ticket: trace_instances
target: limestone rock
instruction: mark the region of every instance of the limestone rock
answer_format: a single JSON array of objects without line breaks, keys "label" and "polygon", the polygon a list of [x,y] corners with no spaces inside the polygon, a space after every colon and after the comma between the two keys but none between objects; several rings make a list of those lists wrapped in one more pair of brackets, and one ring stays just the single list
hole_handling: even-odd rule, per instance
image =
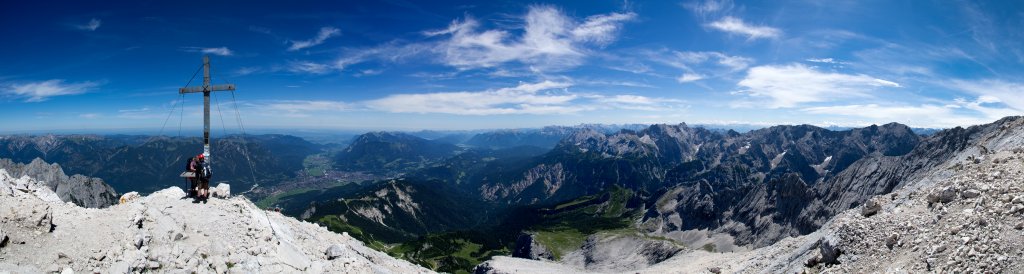
[{"label": "limestone rock", "polygon": [[[9,159],[0,159],[0,169],[5,169],[11,177],[22,177],[26,176],[37,181],[39,185],[52,190],[52,197],[65,202],[71,202],[81,207],[100,208],[116,204],[117,195],[113,188],[101,179],[79,175],[66,175],[59,164],[49,164],[41,159],[37,158],[27,164],[16,163]],[[0,195],[7,191],[0,188]]]},{"label": "limestone rock", "polygon": [[119,202],[121,204],[125,204],[133,202],[141,198],[141,195],[137,192],[132,191],[134,192],[129,192],[124,194],[120,197]]},{"label": "limestone rock", "polygon": [[819,251],[821,255],[821,262],[827,264],[834,264],[838,263],[838,259],[842,252],[841,248],[839,246],[839,238],[835,235],[830,234],[822,237],[819,243]]},{"label": "limestone rock", "polygon": [[875,214],[880,210],[881,210],[881,204],[875,199],[870,199],[865,203],[861,209],[861,215],[865,217],[869,217]]},{"label": "limestone rock", "polygon": [[[244,197],[211,200],[206,203],[193,203],[187,199],[181,199],[183,192],[175,186],[146,196],[131,195],[125,204],[99,209],[85,208],[69,203],[39,199],[37,193],[30,190],[34,180],[13,179],[0,168],[0,189],[14,190],[0,195],[0,238],[9,235],[17,240],[14,252],[10,252],[12,241],[0,242],[0,272],[27,273],[58,273],[67,268],[93,273],[136,273],[141,272],[174,273],[204,272],[237,273],[433,273],[426,269],[367,247],[357,240],[329,231],[322,227],[261,209]],[[336,260],[328,262],[323,254],[325,241],[337,244],[332,252]],[[47,234],[42,228],[48,228],[54,233]]]},{"label": "limestone rock", "polygon": [[927,197],[929,203],[948,203],[953,201],[956,197],[956,189],[950,186],[951,187],[946,187],[936,191],[931,192]]},{"label": "limestone rock", "polygon": [[961,195],[963,198],[968,199],[975,198],[981,195],[981,192],[975,189],[967,189],[969,190],[965,190]]},{"label": "limestone rock", "polygon": [[211,189],[211,193],[213,197],[227,198],[231,196],[231,193],[230,184],[220,183],[215,188]]},{"label": "limestone rock", "polygon": [[9,239],[6,233],[4,232],[2,227],[0,227],[0,248],[3,248],[8,243]]},{"label": "limestone rock", "polygon": [[332,260],[345,255],[345,249],[343,245],[337,244],[333,244],[327,249],[326,254],[329,260]]}]

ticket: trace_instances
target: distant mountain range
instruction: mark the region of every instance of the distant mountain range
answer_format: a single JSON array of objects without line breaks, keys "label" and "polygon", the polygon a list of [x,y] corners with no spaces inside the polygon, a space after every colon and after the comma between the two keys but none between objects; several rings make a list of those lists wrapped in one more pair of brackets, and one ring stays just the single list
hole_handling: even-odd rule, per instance
[{"label": "distant mountain range", "polygon": [[[686,244],[708,244],[715,250],[765,246],[790,236],[806,234],[818,228],[835,213],[856,206],[873,196],[886,193],[939,163],[938,159],[967,147],[963,140],[983,127],[957,128],[924,135],[904,125],[894,123],[838,131],[807,125],[769,127],[743,132],[678,124],[609,129],[601,127],[553,127],[526,131],[508,130],[478,133],[457,144],[398,134],[374,133],[356,137],[347,151],[338,155],[338,165],[403,171],[402,180],[359,186],[357,190],[303,200],[316,205],[315,213],[305,215],[313,222],[339,217],[328,226],[343,232],[360,228],[365,241],[430,245],[422,239],[444,239],[448,242],[473,242],[499,250],[515,249],[516,236],[525,231],[539,231],[541,241],[552,235],[576,235],[576,240],[599,231],[557,224],[587,216],[598,217],[605,207],[614,206],[636,214],[613,215],[627,225],[613,227],[650,235],[658,235]],[[627,200],[566,215],[568,219],[539,220],[539,209],[555,210],[587,197],[610,196],[617,189],[628,191]],[[434,263],[447,260],[449,267],[459,266],[447,259],[407,254],[411,260]],[[290,203],[287,211],[312,213],[300,203]],[[452,212],[452,205],[471,205],[476,211]],[[473,233],[491,234],[502,239],[482,240]],[[461,219],[423,217],[460,214]],[[479,260],[483,257],[466,258],[460,260]],[[704,231],[695,237],[694,231]]]},{"label": "distant mountain range", "polygon": [[[120,192],[137,191],[146,193],[171,186],[185,185],[179,175],[184,169],[187,159],[202,152],[202,144],[200,138],[135,136],[123,135],[106,136],[90,135],[13,135],[0,137],[0,158],[8,158],[16,162],[26,163],[38,158],[50,163],[60,164],[69,173],[101,178]],[[228,181],[238,190],[246,190],[253,185],[253,172],[261,184],[275,184],[284,179],[294,176],[294,172],[302,169],[302,161],[308,155],[319,152],[322,147],[297,137],[282,135],[232,136],[213,140],[211,162],[214,174],[214,181]],[[252,163],[250,167],[246,154]]]},{"label": "distant mountain range", "polygon": [[[320,139],[317,144],[289,135],[231,136],[214,140],[214,181],[225,180],[241,191],[254,186],[247,156],[253,162],[257,182],[264,186],[281,186],[268,204],[280,207],[284,213],[349,233],[379,249],[441,271],[464,271],[495,255],[543,256],[580,259],[601,248],[581,250],[580,246],[612,239],[628,239],[664,249],[642,260],[662,260],[680,244],[722,251],[770,245],[783,238],[813,232],[837,212],[857,206],[874,195],[887,193],[938,165],[941,159],[971,146],[971,136],[998,129],[1003,120],[990,125],[929,132],[894,123],[839,131],[807,125],[767,127],[747,131],[680,124],[606,126],[592,125],[470,132],[370,132],[344,140]],[[147,192],[183,183],[179,175],[186,159],[202,149],[198,139],[137,136],[52,135],[30,136],[0,136],[0,157],[26,163],[37,158],[62,165],[69,172],[102,178],[117,190]],[[384,180],[352,183],[331,181],[330,172],[318,172],[326,183],[298,182],[297,174],[312,154],[323,160],[333,172],[373,175]],[[287,191],[293,182],[305,187]]]}]

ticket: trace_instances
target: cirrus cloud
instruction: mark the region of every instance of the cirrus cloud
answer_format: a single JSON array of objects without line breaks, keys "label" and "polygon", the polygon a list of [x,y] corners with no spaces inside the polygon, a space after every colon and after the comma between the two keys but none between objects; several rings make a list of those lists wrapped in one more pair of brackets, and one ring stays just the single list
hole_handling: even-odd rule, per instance
[{"label": "cirrus cloud", "polygon": [[717,21],[712,22],[705,25],[710,28],[729,33],[747,36],[748,40],[752,40],[764,38],[777,38],[782,35],[782,31],[776,28],[764,26],[757,26],[749,25],[741,20],[741,19],[730,16],[726,16]]},{"label": "cirrus cloud", "polygon": [[24,99],[27,102],[42,102],[48,100],[53,97],[59,96],[74,95],[85,93],[99,85],[98,83],[92,82],[67,83],[62,79],[54,79],[44,81],[13,84],[9,84],[3,93],[13,97]]},{"label": "cirrus cloud", "polygon": [[567,90],[574,85],[569,82],[558,82],[547,80],[535,83],[522,83],[514,87],[477,91],[444,92],[409,94],[394,94],[378,99],[364,102],[369,109],[398,113],[433,113],[463,115],[546,114],[570,114],[593,110],[610,109],[653,111],[671,109],[683,103],[679,100],[626,94],[616,95],[608,95],[576,93]]},{"label": "cirrus cloud", "polygon": [[332,27],[322,27],[319,31],[316,37],[312,38],[308,40],[290,41],[291,45],[288,49],[288,51],[295,51],[319,45],[326,41],[328,39],[340,35],[341,31],[339,29]]},{"label": "cirrus cloud", "polygon": [[[786,108],[795,107],[801,104],[832,101],[842,99],[860,97],[872,97],[868,92],[879,88],[900,88],[900,84],[862,74],[846,74],[834,72],[825,72],[797,63],[787,65],[770,65],[754,67],[749,69],[745,78],[736,84],[742,88],[736,94],[746,94],[752,97],[768,99],[766,103],[756,103],[760,106],[770,108]],[[741,101],[736,106],[754,106],[751,101]]]}]

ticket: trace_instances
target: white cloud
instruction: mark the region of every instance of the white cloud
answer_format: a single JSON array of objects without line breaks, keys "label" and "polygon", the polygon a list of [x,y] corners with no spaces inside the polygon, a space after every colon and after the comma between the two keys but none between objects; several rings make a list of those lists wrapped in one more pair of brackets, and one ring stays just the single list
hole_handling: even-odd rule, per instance
[{"label": "white cloud", "polygon": [[707,27],[734,34],[745,35],[751,40],[762,38],[776,38],[782,35],[782,31],[776,28],[764,26],[755,26],[749,25],[742,21],[741,19],[730,16],[726,16],[719,20],[706,24]]},{"label": "white cloud", "polygon": [[34,82],[19,84],[9,84],[3,93],[19,98],[24,98],[25,102],[42,102],[56,96],[75,95],[85,93],[99,84],[92,82],[66,83],[60,79],[54,79],[40,82]]},{"label": "white cloud", "polygon": [[978,95],[990,102],[998,101],[1017,111],[1016,115],[1021,115],[1024,109],[1024,84],[1020,83],[1009,82],[1000,80],[985,79],[987,80],[975,80],[971,81],[965,80],[954,80],[945,84],[946,86]]},{"label": "white cloud", "polygon": [[[775,108],[783,108],[794,107],[804,103],[823,102],[854,97],[872,97],[866,92],[879,88],[897,88],[901,86],[897,83],[861,74],[854,75],[830,72],[822,72],[798,63],[787,65],[774,65],[753,67],[749,69],[746,77],[736,85],[743,88],[737,93],[744,93],[754,97],[767,97],[768,102],[756,104],[762,107]],[[752,105],[748,102],[740,105]]]},{"label": "white cloud", "polygon": [[94,18],[92,18],[87,24],[77,25],[74,27],[80,30],[93,31],[94,31],[100,27],[101,25],[101,20]]},{"label": "white cloud", "polygon": [[574,93],[567,90],[574,84],[567,82],[548,81],[533,83],[522,83],[517,86],[493,90],[410,94],[394,94],[383,98],[365,102],[366,106],[371,109],[399,113],[434,113],[464,115],[540,114],[571,114],[589,110],[610,109],[643,110],[652,111],[671,108],[682,102],[674,99],[654,98],[636,95],[603,95]]},{"label": "white cloud", "polygon": [[370,76],[377,75],[383,73],[383,70],[379,69],[364,69],[366,70],[362,70],[355,74],[356,77]]},{"label": "white cloud", "polygon": [[295,73],[325,74],[331,71],[333,67],[328,65],[306,61],[292,61],[287,65],[286,70]]},{"label": "white cloud", "polygon": [[322,44],[326,40],[332,37],[338,36],[341,33],[339,29],[332,27],[322,27],[319,31],[316,37],[308,40],[294,41],[290,41],[291,45],[288,49],[288,51],[294,51]]},{"label": "white cloud", "polygon": [[634,20],[636,13],[614,13],[590,16],[581,23],[567,16],[561,11],[551,6],[531,6],[523,19],[525,24],[522,36],[516,37],[509,31],[500,29],[480,30],[481,24],[475,19],[468,16],[461,20],[453,21],[446,29],[423,32],[428,36],[449,36],[437,49],[445,64],[462,69],[494,67],[503,63],[516,62],[543,68],[562,68],[577,66],[586,54],[585,44],[607,45],[615,40],[623,22]]},{"label": "white cloud", "polygon": [[683,83],[696,81],[704,79],[717,77],[741,71],[750,66],[755,60],[745,57],[728,55],[720,52],[700,52],[659,50],[661,51],[649,51],[645,53],[649,60],[660,63],[683,70],[683,74],[676,78],[678,82]]},{"label": "white cloud", "polygon": [[719,14],[733,9],[734,5],[732,1],[726,0],[708,0],[704,1],[697,1],[688,3],[684,3],[683,6],[703,18],[716,14]]},{"label": "white cloud", "polygon": [[225,47],[206,48],[202,47],[182,47],[183,50],[187,52],[197,52],[205,54],[210,54],[222,56],[230,56],[234,54],[229,48]]},{"label": "white cloud", "polygon": [[677,78],[676,80],[681,83],[693,82],[696,81],[700,80],[705,79],[705,76],[700,74],[692,73],[684,73],[684,74]]},{"label": "white cloud", "polygon": [[95,119],[101,116],[99,115],[101,114],[94,113],[83,113],[78,115],[79,118],[88,119]]},{"label": "white cloud", "polygon": [[330,111],[347,110],[352,109],[351,104],[340,101],[318,100],[285,100],[281,101],[274,101],[263,105],[266,109],[284,111],[292,113],[302,113],[320,111]]},{"label": "white cloud", "polygon": [[836,64],[835,63],[837,62],[832,58],[810,58],[806,59],[807,62],[824,63]]},{"label": "white cloud", "polygon": [[[342,112],[356,110],[355,105],[344,101],[324,100],[267,100],[263,101],[241,101],[237,103],[241,108],[246,109],[244,112],[251,113],[261,116],[272,117],[290,117],[295,118],[318,117],[327,117]],[[231,102],[226,102],[222,108],[229,109],[235,108]],[[289,88],[298,86],[288,86]]]},{"label": "white cloud", "polygon": [[572,84],[563,82],[544,81],[537,83],[524,83],[515,87],[477,92],[448,92],[413,94],[395,94],[379,99],[366,102],[369,108],[384,111],[404,113],[440,113],[466,115],[521,114],[541,114],[568,113],[580,111],[578,107],[572,106],[568,103],[578,98],[576,95],[567,93],[555,94],[538,93],[542,91],[548,91],[568,88]]},{"label": "white cloud", "polygon": [[909,106],[883,106],[876,104],[865,104],[861,105],[845,105],[816,107],[804,108],[803,111],[814,114],[852,116],[868,118],[890,122],[895,119],[905,119],[918,120],[922,118],[945,116],[950,115],[952,111],[950,107],[946,106],[931,105]]},{"label": "white cloud", "polygon": [[611,96],[595,96],[596,101],[606,108],[631,110],[654,111],[667,111],[683,107],[684,102],[678,99],[656,98],[637,95],[615,95]]},{"label": "white cloud", "polygon": [[947,104],[895,105],[865,104],[828,106],[804,108],[803,111],[811,114],[854,117],[866,119],[873,123],[878,124],[892,122],[899,122],[913,126],[943,128],[974,125],[986,123],[1008,116],[1021,114],[1020,112],[1009,108],[997,107],[987,105],[1000,103],[999,99],[994,97],[980,96],[974,102],[959,98]]},{"label": "white cloud", "polygon": [[635,18],[637,14],[631,13],[612,13],[610,14],[596,15],[588,17],[583,23],[575,27],[571,32],[574,40],[592,42],[603,45],[613,42],[616,38],[616,35],[621,27],[620,22],[624,22],[629,21]]},{"label": "white cloud", "polygon": [[237,76],[243,76],[253,74],[262,71],[259,67],[241,67],[234,71],[234,75]]}]

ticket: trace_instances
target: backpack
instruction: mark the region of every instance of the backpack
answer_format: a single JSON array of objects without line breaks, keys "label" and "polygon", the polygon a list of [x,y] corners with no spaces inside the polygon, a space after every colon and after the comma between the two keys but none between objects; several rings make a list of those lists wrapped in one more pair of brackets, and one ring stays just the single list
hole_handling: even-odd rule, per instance
[{"label": "backpack", "polygon": [[189,157],[186,161],[186,164],[184,169],[185,171],[189,171],[193,160],[193,157]]}]

